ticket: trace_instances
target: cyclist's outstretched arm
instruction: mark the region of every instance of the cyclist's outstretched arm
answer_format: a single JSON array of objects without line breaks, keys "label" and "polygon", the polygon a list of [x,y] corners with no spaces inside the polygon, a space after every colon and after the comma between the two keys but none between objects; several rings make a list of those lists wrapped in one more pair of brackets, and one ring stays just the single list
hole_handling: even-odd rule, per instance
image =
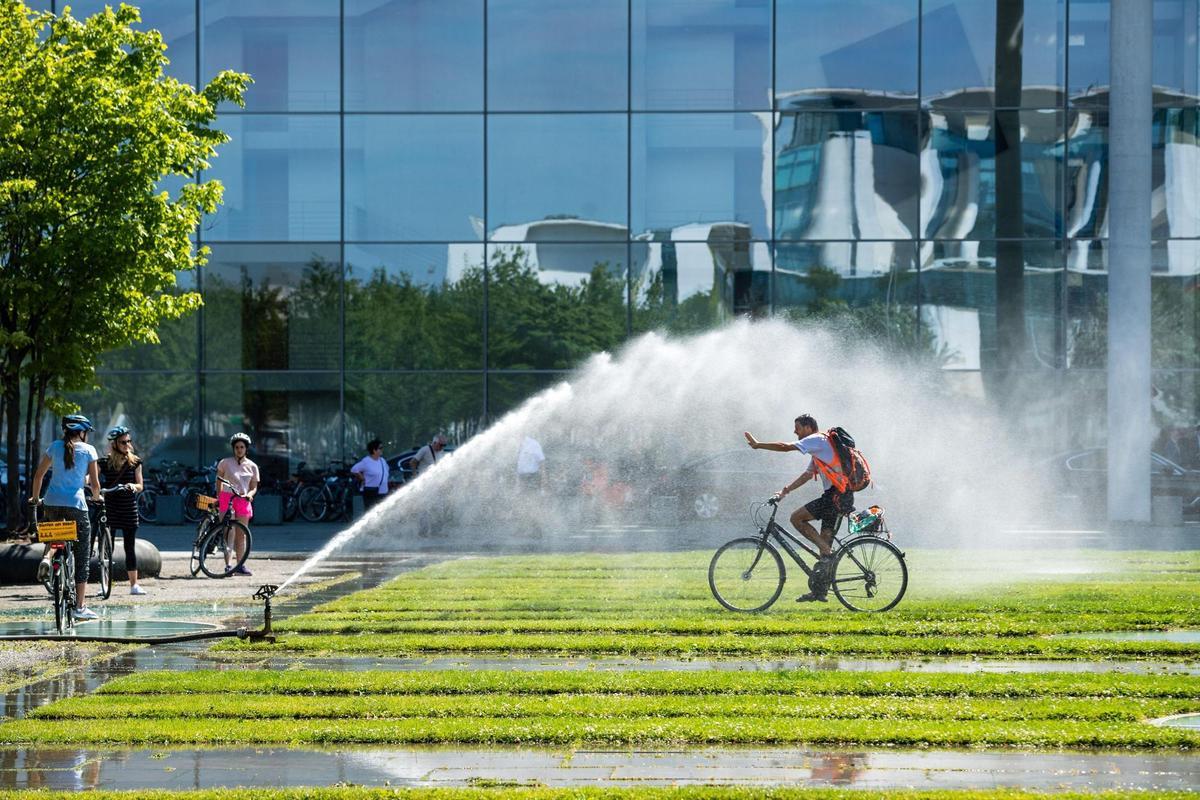
[{"label": "cyclist's outstretched arm", "polygon": [[789,452],[795,450],[794,443],[782,442],[759,442],[753,435],[748,432],[743,433],[749,445],[752,449],[760,449],[778,452]]}]

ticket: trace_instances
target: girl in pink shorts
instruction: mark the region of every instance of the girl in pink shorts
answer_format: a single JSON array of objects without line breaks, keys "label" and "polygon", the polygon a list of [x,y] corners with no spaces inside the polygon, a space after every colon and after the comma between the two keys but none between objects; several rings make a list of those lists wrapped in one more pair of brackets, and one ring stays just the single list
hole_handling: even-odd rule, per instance
[{"label": "girl in pink shorts", "polygon": [[[233,455],[220,461],[217,468],[218,509],[222,514],[232,505],[235,518],[248,530],[249,522],[253,515],[252,501],[258,489],[260,476],[258,466],[246,456],[252,440],[244,433],[235,433],[230,440]],[[245,567],[243,561],[246,545],[246,535],[239,530],[230,534],[232,547],[240,566],[234,567],[230,562],[230,553],[227,548],[225,555],[227,574],[252,575],[251,571]]]}]

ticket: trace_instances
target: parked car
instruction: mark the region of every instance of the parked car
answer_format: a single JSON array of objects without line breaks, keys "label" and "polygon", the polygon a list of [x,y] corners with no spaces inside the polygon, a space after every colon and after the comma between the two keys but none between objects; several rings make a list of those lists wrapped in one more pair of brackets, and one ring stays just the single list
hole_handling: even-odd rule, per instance
[{"label": "parked car", "polygon": [[[1096,447],[1059,454],[1049,459],[1044,463],[1061,490],[1081,497],[1090,502],[1105,503],[1107,494],[1107,448]],[[1186,514],[1200,514],[1200,470],[1188,469],[1174,462],[1157,452],[1151,452],[1151,493],[1158,496],[1181,496]]]},{"label": "parked car", "polygon": [[666,475],[657,493],[679,495],[681,514],[706,519],[745,512],[753,502],[764,500],[800,475],[810,461],[801,453],[787,454],[757,451],[744,447],[724,451],[687,462]]},{"label": "parked car", "polygon": [[[145,455],[145,470],[161,469],[166,462],[177,462],[187,467],[197,467],[196,437],[188,435],[167,437],[155,444]],[[289,460],[286,456],[258,453],[252,447],[248,454],[249,458],[257,464],[264,479],[268,478],[277,481],[285,481],[290,473]],[[204,458],[208,461],[203,465],[208,466],[231,454],[228,438],[217,436],[204,436],[202,441]]]},{"label": "parked car", "polygon": [[[414,457],[421,448],[426,445],[420,444],[391,457],[385,457],[389,467],[389,486],[395,488],[402,485],[414,477],[414,471],[407,466],[407,462]],[[457,446],[447,445],[437,455],[438,459],[451,455]]]}]

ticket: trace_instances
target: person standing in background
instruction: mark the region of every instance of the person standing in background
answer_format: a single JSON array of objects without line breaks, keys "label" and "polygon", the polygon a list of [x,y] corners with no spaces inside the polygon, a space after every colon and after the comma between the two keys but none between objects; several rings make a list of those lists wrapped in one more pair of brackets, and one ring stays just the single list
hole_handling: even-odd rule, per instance
[{"label": "person standing in background", "polygon": [[139,586],[136,553],[136,539],[138,527],[137,496],[143,489],[141,459],[133,452],[130,428],[118,426],[108,432],[109,454],[98,464],[102,489],[121,489],[107,494],[106,511],[109,525],[113,532],[121,531],[131,595],[142,595],[146,592]]},{"label": "person standing in background", "polygon": [[546,459],[542,448],[539,442],[531,436],[525,434],[519,447],[517,457],[517,476],[518,488],[523,494],[543,489],[545,482],[545,475],[543,466]]},{"label": "person standing in background", "polygon": [[382,442],[378,439],[374,439],[367,444],[367,456],[363,458],[351,468],[351,475],[359,482],[363,499],[364,511],[368,511],[382,500],[388,492],[388,462],[382,458]]}]

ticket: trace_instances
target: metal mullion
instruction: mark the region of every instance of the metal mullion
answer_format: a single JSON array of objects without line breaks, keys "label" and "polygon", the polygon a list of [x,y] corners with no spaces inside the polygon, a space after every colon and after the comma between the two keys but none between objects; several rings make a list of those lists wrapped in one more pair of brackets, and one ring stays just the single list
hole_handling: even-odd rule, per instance
[{"label": "metal mullion", "polygon": [[339,427],[339,442],[342,459],[346,456],[346,283],[345,166],[345,152],[346,148],[345,127],[345,0],[339,0],[339,235],[340,239],[339,246],[339,343],[340,365],[339,382],[339,412],[341,420]]},{"label": "metal mullion", "polygon": [[482,40],[483,56],[482,61],[483,101],[482,117],[483,129],[483,178],[482,182],[483,196],[483,265],[482,366],[483,387],[482,406],[482,424],[486,428],[489,417],[489,285],[490,279],[489,256],[490,237],[489,218],[490,209],[489,186],[489,163],[490,159],[488,131],[489,127],[489,106],[488,87],[489,52],[488,47],[489,25],[487,0],[478,0],[482,5]]}]

